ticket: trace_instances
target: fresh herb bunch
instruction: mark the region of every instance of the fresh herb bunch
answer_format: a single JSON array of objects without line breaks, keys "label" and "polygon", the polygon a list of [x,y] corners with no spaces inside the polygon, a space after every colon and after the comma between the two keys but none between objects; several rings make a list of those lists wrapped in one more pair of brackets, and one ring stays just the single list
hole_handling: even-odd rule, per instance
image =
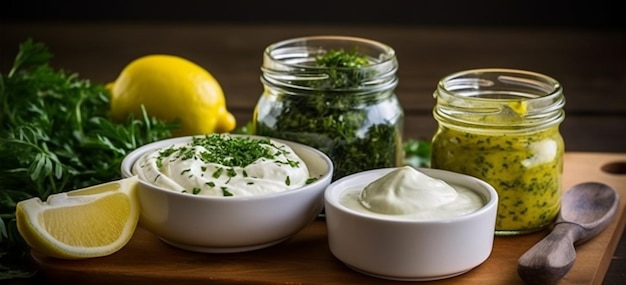
[{"label": "fresh herb bunch", "polygon": [[[123,158],[128,152],[144,144],[169,137],[176,126],[162,122],[148,116],[144,109],[143,118],[134,118],[131,114],[124,123],[117,123],[108,119],[109,97],[104,85],[96,84],[60,70],[55,70],[48,65],[52,55],[44,44],[29,39],[21,44],[13,66],[7,74],[0,74],[0,187],[0,261],[17,261],[26,259],[28,248],[17,231],[15,224],[15,207],[18,202],[33,197],[38,197],[45,201],[49,195],[81,188],[120,178],[120,165]],[[0,264],[0,280],[31,273],[13,270]]]},{"label": "fresh herb bunch", "polygon": [[[397,103],[393,90],[367,91],[370,86],[364,86],[364,79],[376,77],[366,67],[371,64],[368,58],[355,49],[347,51],[340,49],[327,51],[316,58],[316,71],[321,70],[327,75],[327,79],[293,82],[292,85],[299,85],[302,89],[289,91],[302,93],[295,95],[278,93],[277,98],[272,107],[281,109],[270,113],[278,113],[275,118],[266,121],[258,116],[255,119],[255,133],[295,141],[315,147],[328,155],[333,161],[335,168],[333,180],[364,170],[396,166],[402,163],[402,144],[401,129],[402,111]],[[389,112],[395,112],[395,118],[389,118]]]},{"label": "fresh herb bunch", "polygon": [[431,167],[430,159],[431,153],[431,142],[424,139],[407,139],[403,142],[404,156],[404,164],[417,168],[424,167]]}]

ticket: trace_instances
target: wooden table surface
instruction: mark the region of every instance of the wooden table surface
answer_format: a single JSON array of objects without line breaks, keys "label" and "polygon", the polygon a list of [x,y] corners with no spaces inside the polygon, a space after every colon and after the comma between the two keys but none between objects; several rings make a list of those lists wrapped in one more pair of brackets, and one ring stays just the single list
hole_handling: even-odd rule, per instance
[{"label": "wooden table surface", "polygon": [[[437,126],[431,113],[434,102],[432,93],[438,80],[449,73],[478,67],[504,67],[530,70],[550,75],[563,83],[566,100],[566,118],[561,129],[565,139],[567,151],[626,153],[626,34],[617,30],[594,30],[570,28],[495,28],[423,27],[400,25],[373,26],[361,25],[277,25],[239,24],[91,22],[80,23],[2,22],[0,26],[0,71],[7,72],[16,54],[19,43],[30,37],[47,45],[55,56],[52,62],[53,67],[76,73],[94,82],[106,83],[115,79],[124,66],[137,57],[157,53],[175,54],[189,59],[208,69],[221,84],[226,96],[228,109],[235,114],[240,126],[251,120],[253,108],[263,89],[259,80],[262,51],[268,45],[279,40],[308,35],[345,35],[363,37],[386,43],[396,50],[399,62],[399,85],[396,90],[406,115],[404,137],[429,139]],[[602,284],[622,284],[626,276],[626,238],[623,234]],[[626,160],[623,165],[616,168],[619,175],[626,175]]]},{"label": "wooden table surface", "polygon": [[[106,257],[75,261],[51,258],[36,252],[31,253],[48,285],[65,284],[70,280],[92,285],[135,285],[139,279],[145,284],[156,285],[182,284],[189,285],[222,284],[248,284],[269,285],[292,284],[313,284],[340,285],[348,284],[371,285],[397,284],[398,282],[369,276],[351,269],[334,257],[329,247],[325,220],[321,218],[304,228],[291,238],[277,245],[254,251],[229,254],[209,254],[185,251],[167,244],[141,226],[135,230],[134,235],[125,247],[113,254]],[[478,285],[489,284],[524,285],[523,281],[515,271],[519,257],[533,245],[546,236],[549,229],[533,233],[511,237],[495,237],[492,251],[487,260],[468,272],[452,278],[430,281],[403,282],[408,285]],[[615,219],[598,235],[587,242],[576,247],[576,259],[573,266],[557,284],[598,284],[602,282],[626,222],[626,201],[620,201],[616,214],[619,218]],[[565,154],[563,182],[566,189],[576,184],[590,180],[604,183],[612,187],[621,197],[626,197],[626,176],[611,175],[604,166],[626,159],[626,154],[569,152]]]}]

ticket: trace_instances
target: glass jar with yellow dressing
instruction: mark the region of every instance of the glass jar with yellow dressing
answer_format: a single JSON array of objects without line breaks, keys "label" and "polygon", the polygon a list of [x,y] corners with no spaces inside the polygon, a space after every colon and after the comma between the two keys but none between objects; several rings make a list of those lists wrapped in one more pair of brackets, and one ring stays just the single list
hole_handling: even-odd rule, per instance
[{"label": "glass jar with yellow dressing", "polygon": [[564,146],[564,142],[558,127],[564,119],[565,98],[561,84],[551,77],[538,73],[520,70],[491,68],[461,71],[447,76],[440,80],[434,93],[436,101],[433,114],[439,125],[432,141],[432,167],[471,175],[484,180],[496,188],[499,195],[499,203],[495,234],[501,236],[522,234],[537,231],[550,225],[558,214],[560,207]]}]

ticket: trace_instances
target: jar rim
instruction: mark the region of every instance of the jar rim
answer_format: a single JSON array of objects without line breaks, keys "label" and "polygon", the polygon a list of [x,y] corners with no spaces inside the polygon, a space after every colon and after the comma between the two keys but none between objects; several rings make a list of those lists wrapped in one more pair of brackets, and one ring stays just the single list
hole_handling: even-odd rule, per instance
[{"label": "jar rim", "polygon": [[[319,35],[294,38],[277,42],[266,47],[263,56],[261,81],[272,85],[303,92],[324,90],[331,92],[327,86],[331,86],[332,91],[367,93],[394,89],[398,82],[396,74],[398,67],[398,62],[393,48],[386,44],[370,39],[350,36],[328,35]],[[354,50],[368,59],[368,63],[358,67],[350,66],[317,66],[317,59],[331,50]],[[336,87],[332,81],[336,77],[342,80],[347,76],[355,83]],[[312,87],[311,82],[319,82],[321,87]]]},{"label": "jar rim", "polygon": [[[455,90],[468,86],[477,91],[481,87],[491,87],[498,83],[504,83],[510,85],[515,82],[518,87],[523,87],[528,92],[534,90],[542,93],[525,94],[517,93],[522,97],[527,97],[530,99],[540,97],[544,97],[562,96],[562,86],[559,81],[550,76],[542,73],[520,69],[506,68],[479,68],[455,72],[444,77],[438,82],[437,88],[448,93],[456,93]],[[486,98],[478,96],[472,96],[472,99],[481,100],[506,100],[506,98]],[[492,92],[504,91],[502,90],[496,90]],[[528,97],[532,95],[536,97]]]},{"label": "jar rim", "polygon": [[[316,51],[315,55],[334,48],[351,48],[357,46],[363,48],[368,48],[372,50],[378,51],[377,60],[372,62],[363,68],[374,67],[395,60],[396,55],[394,49],[390,46],[381,42],[364,38],[351,36],[331,35],[318,35],[316,36],[307,36],[288,39],[273,43],[266,47],[264,53],[265,57],[293,67],[300,67],[310,69],[325,69],[322,67],[316,67],[309,65],[301,64],[296,61],[285,61],[286,56],[292,53],[285,53],[285,51],[298,51],[301,57],[311,56],[308,54],[304,54],[302,48],[309,47],[313,48],[312,51]],[[337,67],[339,69],[350,69],[346,68]]]},{"label": "jar rim", "polygon": [[457,72],[444,77],[438,82],[436,90],[433,95],[437,101],[434,111],[435,118],[441,123],[449,123],[470,128],[492,128],[514,130],[527,130],[531,128],[544,128],[563,122],[565,99],[561,84],[553,78],[541,73],[517,69],[503,68],[480,68]]}]

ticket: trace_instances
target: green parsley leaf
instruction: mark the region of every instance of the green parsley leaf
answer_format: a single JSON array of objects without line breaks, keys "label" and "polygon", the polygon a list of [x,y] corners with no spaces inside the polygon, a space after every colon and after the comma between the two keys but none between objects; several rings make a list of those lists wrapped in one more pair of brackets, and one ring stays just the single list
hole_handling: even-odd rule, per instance
[{"label": "green parsley leaf", "polygon": [[109,119],[109,94],[104,85],[80,78],[78,74],[54,69],[48,64],[52,56],[44,44],[29,39],[21,44],[13,65],[8,74],[0,74],[0,162],[0,218],[0,259],[18,260],[15,255],[21,256],[24,263],[28,263],[28,248],[15,227],[15,207],[18,202],[33,197],[38,197],[45,201],[49,195],[81,188],[121,178],[120,164],[126,154],[144,144],[169,137],[176,126],[164,123],[149,116],[144,109],[141,117],[129,116],[125,122],[114,122]]}]

